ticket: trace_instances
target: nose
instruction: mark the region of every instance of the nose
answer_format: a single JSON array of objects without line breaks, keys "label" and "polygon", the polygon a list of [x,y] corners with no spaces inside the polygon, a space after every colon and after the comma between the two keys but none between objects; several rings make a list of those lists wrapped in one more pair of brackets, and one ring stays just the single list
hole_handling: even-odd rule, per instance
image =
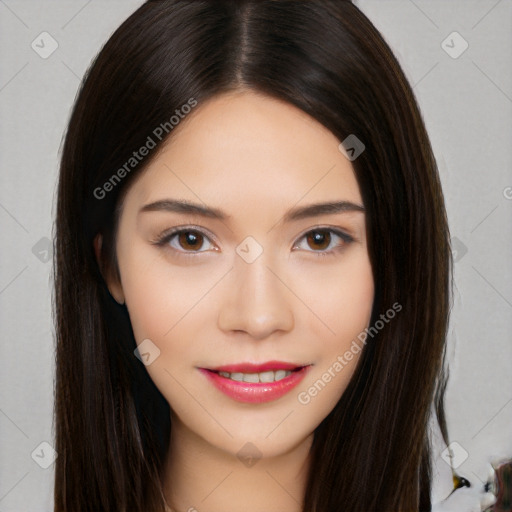
[{"label": "nose", "polygon": [[225,283],[224,294],[220,301],[220,308],[218,320],[218,327],[224,332],[241,331],[247,333],[251,338],[260,340],[269,337],[276,331],[290,331],[294,325],[294,317],[290,302],[292,295],[291,291],[287,288],[287,280],[269,262],[264,251],[254,262],[248,263],[239,257],[235,256],[234,268],[230,273],[230,282]]}]

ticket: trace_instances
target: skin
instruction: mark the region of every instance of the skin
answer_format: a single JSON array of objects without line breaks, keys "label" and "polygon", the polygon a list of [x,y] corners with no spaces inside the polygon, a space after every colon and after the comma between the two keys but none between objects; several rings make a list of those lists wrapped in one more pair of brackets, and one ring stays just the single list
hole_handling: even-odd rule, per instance
[{"label": "skin", "polygon": [[[126,303],[137,344],[148,338],[161,352],[146,368],[172,409],[172,431],[165,475],[166,501],[177,511],[299,512],[303,498],[314,430],[334,407],[348,385],[361,353],[356,354],[307,405],[297,399],[325,373],[369,324],[374,295],[374,283],[367,249],[364,211],[329,213],[284,223],[284,214],[291,208],[322,202],[343,200],[363,205],[351,162],[338,150],[339,140],[327,129],[293,105],[252,92],[240,91],[219,96],[197,106],[173,131],[164,148],[132,184],[123,201],[116,244],[121,281],[105,276],[111,293],[119,303]],[[244,362],[259,363],[272,360],[312,365],[304,380],[288,394],[269,403],[251,404],[237,402],[213,387],[197,368]],[[229,217],[223,220],[167,211],[138,212],[143,205],[166,198],[187,200],[223,210]],[[179,235],[162,247],[152,243],[165,229],[194,226],[197,243]],[[250,235],[264,251],[249,264],[235,250]],[[249,442],[257,448],[260,458],[249,468],[236,455]],[[343,231],[354,238],[349,244],[329,230],[320,242],[306,235],[312,230],[326,227]],[[100,235],[94,240],[97,254],[101,247]]]}]

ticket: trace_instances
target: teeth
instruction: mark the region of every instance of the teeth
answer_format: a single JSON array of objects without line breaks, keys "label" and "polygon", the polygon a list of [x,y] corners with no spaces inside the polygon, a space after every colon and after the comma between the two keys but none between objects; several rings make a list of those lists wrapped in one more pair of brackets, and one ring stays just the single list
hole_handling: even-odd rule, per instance
[{"label": "teeth", "polygon": [[272,371],[266,371],[254,375],[259,375],[259,381],[265,383],[274,382],[275,378],[275,373]]},{"label": "teeth", "polygon": [[244,382],[252,383],[256,383],[260,382],[259,375],[260,374],[253,374],[247,373],[249,374],[244,374],[243,377]]},{"label": "teeth", "polygon": [[236,372],[232,373],[221,371],[218,373],[223,377],[228,378],[232,380],[240,382],[257,383],[268,383],[281,380],[290,375],[292,372],[288,370],[280,370],[276,371],[268,371],[257,373],[242,373]]},{"label": "teeth", "polygon": [[[287,371],[283,370],[279,370],[275,372],[275,381],[280,380],[287,376]],[[292,372],[288,372],[289,375]]]}]

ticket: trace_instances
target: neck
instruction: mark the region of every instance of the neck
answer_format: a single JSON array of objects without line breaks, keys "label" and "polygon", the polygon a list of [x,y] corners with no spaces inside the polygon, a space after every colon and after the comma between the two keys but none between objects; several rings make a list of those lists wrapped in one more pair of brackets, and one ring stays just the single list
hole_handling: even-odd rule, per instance
[{"label": "neck", "polygon": [[[221,512],[228,510],[234,512],[301,512],[309,466],[309,453],[313,438],[313,434],[287,452],[273,457],[248,459],[239,455],[246,452],[242,449],[238,455],[212,445],[189,430],[177,418],[173,418],[170,443],[165,472],[164,490],[167,503],[173,512],[196,512],[200,511]],[[245,451],[250,453],[252,448],[246,446]],[[239,444],[244,447],[244,441]]]}]

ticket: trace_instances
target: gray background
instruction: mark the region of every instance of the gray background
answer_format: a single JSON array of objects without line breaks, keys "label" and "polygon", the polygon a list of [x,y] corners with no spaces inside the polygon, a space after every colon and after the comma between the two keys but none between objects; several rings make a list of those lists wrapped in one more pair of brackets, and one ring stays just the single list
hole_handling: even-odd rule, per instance
[{"label": "gray background", "polygon": [[[485,462],[499,456],[512,456],[512,441],[509,433],[512,422],[512,346],[511,342],[512,312],[512,171],[512,71],[512,2],[508,0],[360,0],[357,4],[376,25],[397,55],[414,89],[428,129],[440,169],[457,261],[455,268],[456,291],[449,338],[451,375],[447,395],[447,412],[451,439],[460,444],[453,449],[460,464],[457,471],[474,481],[485,476]],[[54,351],[51,309],[51,262],[48,251],[52,230],[59,150],[65,128],[80,80],[87,66],[114,29],[143,2],[139,1],[32,1],[0,0],[0,166],[0,222],[2,237],[0,277],[0,512],[20,511],[48,511],[52,509],[53,467],[51,463]],[[32,43],[41,52],[51,49],[49,36],[39,36],[46,30],[59,46],[45,59],[31,47]],[[459,56],[465,40],[470,46]],[[456,30],[464,40],[450,34]]]}]

